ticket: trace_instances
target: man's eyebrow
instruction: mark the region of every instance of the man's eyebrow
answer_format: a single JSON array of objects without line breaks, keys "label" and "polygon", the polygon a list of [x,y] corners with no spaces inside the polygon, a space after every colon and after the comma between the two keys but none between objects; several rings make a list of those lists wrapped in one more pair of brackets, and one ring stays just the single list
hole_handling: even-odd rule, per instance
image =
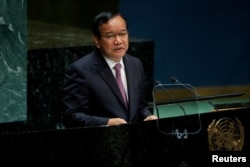
[{"label": "man's eyebrow", "polygon": [[[113,31],[109,32],[105,32],[104,34],[115,34],[115,32],[111,32]],[[117,33],[123,32],[127,32],[127,30],[125,29],[120,31]]]}]

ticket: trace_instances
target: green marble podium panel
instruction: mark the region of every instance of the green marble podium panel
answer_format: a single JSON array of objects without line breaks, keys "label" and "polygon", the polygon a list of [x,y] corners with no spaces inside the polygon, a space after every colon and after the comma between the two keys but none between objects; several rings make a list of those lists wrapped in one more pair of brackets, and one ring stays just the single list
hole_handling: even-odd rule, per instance
[{"label": "green marble podium panel", "polygon": [[0,123],[16,122],[23,121],[27,120],[27,109],[26,100],[27,88],[26,90],[27,82],[27,73],[26,38],[26,7],[27,3],[26,0],[1,0],[0,3]]}]

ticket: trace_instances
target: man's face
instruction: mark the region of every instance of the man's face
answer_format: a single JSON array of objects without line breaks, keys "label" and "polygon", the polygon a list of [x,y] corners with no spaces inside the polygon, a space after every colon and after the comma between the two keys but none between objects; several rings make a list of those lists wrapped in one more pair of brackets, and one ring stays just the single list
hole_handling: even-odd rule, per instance
[{"label": "man's face", "polygon": [[115,18],[110,19],[107,23],[103,24],[99,27],[99,30],[101,35],[100,39],[95,36],[94,35],[94,40],[96,44],[96,45],[101,51],[104,55],[113,60],[117,62],[123,57],[128,49],[129,44],[128,39],[128,34],[125,20],[122,17],[118,16],[113,17]]}]

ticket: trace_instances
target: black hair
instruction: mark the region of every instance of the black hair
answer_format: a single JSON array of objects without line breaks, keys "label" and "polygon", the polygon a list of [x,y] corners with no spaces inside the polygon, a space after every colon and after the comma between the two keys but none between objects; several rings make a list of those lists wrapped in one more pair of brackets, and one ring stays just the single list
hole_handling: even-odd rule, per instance
[{"label": "black hair", "polygon": [[99,32],[99,27],[103,24],[107,23],[108,21],[116,16],[121,16],[125,21],[127,27],[127,22],[126,18],[119,13],[117,12],[109,11],[105,11],[100,13],[94,18],[92,25],[92,31],[93,35],[97,36],[99,38],[101,37],[100,30]]}]

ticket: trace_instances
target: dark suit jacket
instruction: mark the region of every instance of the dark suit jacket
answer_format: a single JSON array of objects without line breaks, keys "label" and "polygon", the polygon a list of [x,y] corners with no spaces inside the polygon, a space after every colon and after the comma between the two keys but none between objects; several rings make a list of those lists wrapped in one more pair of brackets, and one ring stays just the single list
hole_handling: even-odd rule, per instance
[{"label": "dark suit jacket", "polygon": [[127,54],[123,57],[126,73],[128,89],[129,104],[127,108],[124,103],[122,97],[114,76],[111,70],[98,49],[96,50],[78,60],[71,64],[66,72],[63,89],[64,94],[63,97],[63,102],[66,108],[63,114],[63,122],[65,127],[76,127],[106,125],[109,118],[115,118],[117,117],[122,118],[131,123],[141,121],[152,113],[147,108],[145,99],[144,80],[144,73],[142,64],[139,59]]}]

